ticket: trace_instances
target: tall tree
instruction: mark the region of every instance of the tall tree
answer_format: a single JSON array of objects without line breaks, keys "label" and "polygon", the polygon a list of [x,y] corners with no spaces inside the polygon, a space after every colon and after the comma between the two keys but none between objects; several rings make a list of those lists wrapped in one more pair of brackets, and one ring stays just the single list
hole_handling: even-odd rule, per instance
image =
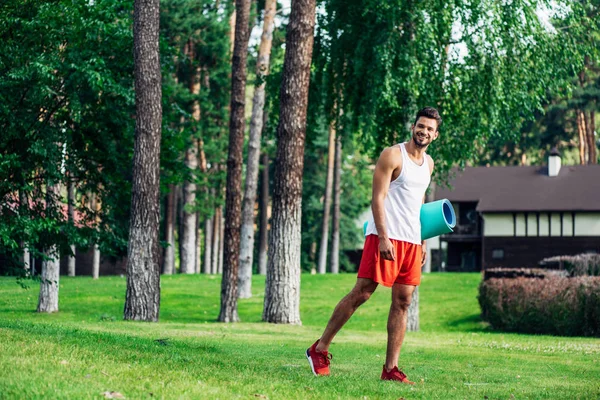
[{"label": "tall tree", "polygon": [[[198,167],[198,138],[197,140],[195,129],[192,129],[189,140],[191,142],[188,146],[185,155],[185,164],[188,170],[189,174],[183,184],[183,208],[181,234],[180,273],[187,274],[191,274],[195,273],[196,266],[197,234],[197,213],[195,209],[196,197],[196,171]],[[187,78],[190,94],[195,97],[192,103],[191,117],[194,122],[200,121],[200,109],[197,97],[200,91],[200,67],[195,63],[196,59],[196,43],[190,38],[185,47],[185,52],[190,65]]]},{"label": "tall tree", "polygon": [[256,69],[256,85],[254,93],[248,148],[248,158],[246,172],[245,188],[242,209],[242,221],[240,238],[241,242],[240,249],[239,298],[250,298],[254,248],[254,208],[256,201],[258,182],[260,148],[264,117],[265,95],[266,77],[269,71],[269,64],[274,26],[274,19],[276,11],[276,0],[265,0],[263,27]]},{"label": "tall tree", "polygon": [[274,180],[272,225],[269,236],[269,251],[263,314],[263,320],[268,322],[300,324],[299,304],[300,298],[300,273],[302,194],[302,180],[310,72],[313,48],[316,0],[293,0],[286,37],[286,46],[280,97],[280,107],[279,124],[277,130],[277,151]]},{"label": "tall tree", "polygon": [[[75,183],[70,177],[71,174],[69,174],[67,182],[68,188],[67,200],[68,206],[68,218],[69,224],[71,229],[73,229],[75,224]],[[68,276],[72,277],[76,275],[76,247],[74,244],[70,244],[70,253],[68,256]]]},{"label": "tall tree", "polygon": [[245,105],[246,67],[249,33],[250,0],[236,0],[236,14],[235,37],[232,65],[232,81],[229,152],[227,166],[227,175],[226,198],[223,263],[223,272],[221,294],[221,308],[218,320],[222,322],[234,322],[239,321],[237,310],[239,256],[241,217],[241,184],[243,149],[245,122],[244,112]]},{"label": "tall tree", "polygon": [[[93,279],[99,279],[100,265],[100,251],[99,246],[96,239],[92,247],[92,275]],[[98,227],[99,218],[98,217],[100,206],[98,199],[98,195],[96,193],[92,193],[90,197],[90,206],[92,215],[94,219],[93,227]]]},{"label": "tall tree", "polygon": [[166,275],[170,275],[174,273],[175,269],[175,254],[174,250],[175,242],[174,236],[176,200],[175,198],[176,192],[175,187],[172,183],[169,187],[169,191],[166,197],[165,206],[165,238],[166,246],[163,253],[163,262],[162,273]]},{"label": "tall tree", "polygon": [[215,210],[215,214],[213,218],[212,241],[212,251],[211,274],[219,274],[219,264],[222,257],[220,250],[221,246],[220,244],[221,240],[222,222],[222,209],[223,208],[219,207]]},{"label": "tall tree", "polygon": [[329,237],[329,226],[333,187],[334,168],[336,149],[336,126],[337,118],[333,118],[329,125],[328,153],[327,164],[327,173],[325,186],[326,186],[324,198],[322,223],[321,238],[317,271],[320,274],[325,274],[326,272]]},{"label": "tall tree", "polygon": [[159,184],[161,123],[162,117],[160,56],[159,55],[159,28],[160,0],[134,0],[134,51],[136,110],[136,120],[130,231],[127,268],[127,288],[124,315],[125,320],[158,321],[160,300],[159,231]]},{"label": "tall tree", "polygon": [[340,134],[336,139],[334,177],[334,198],[333,202],[332,237],[331,273],[335,274],[339,273],[340,236],[340,226],[341,194],[341,184],[342,162],[342,138]]},{"label": "tall tree", "polygon": [[269,156],[267,151],[264,151],[262,157],[261,187],[260,203],[260,226],[259,237],[258,262],[258,271],[260,275],[266,275],[267,267],[267,256],[268,234],[268,220],[269,198]]}]

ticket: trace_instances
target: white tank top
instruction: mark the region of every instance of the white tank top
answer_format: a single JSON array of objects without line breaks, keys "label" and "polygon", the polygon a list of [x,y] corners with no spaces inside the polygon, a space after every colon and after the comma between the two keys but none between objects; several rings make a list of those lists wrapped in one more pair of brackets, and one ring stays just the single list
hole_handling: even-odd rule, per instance
[{"label": "white tank top", "polygon": [[[405,143],[400,143],[402,158],[402,168],[399,176],[390,183],[387,196],[384,201],[385,219],[388,238],[421,245],[420,211],[425,193],[431,179],[428,161],[425,152],[421,166],[417,164],[409,157],[405,147]],[[365,235],[377,234],[373,216],[371,211]]]}]

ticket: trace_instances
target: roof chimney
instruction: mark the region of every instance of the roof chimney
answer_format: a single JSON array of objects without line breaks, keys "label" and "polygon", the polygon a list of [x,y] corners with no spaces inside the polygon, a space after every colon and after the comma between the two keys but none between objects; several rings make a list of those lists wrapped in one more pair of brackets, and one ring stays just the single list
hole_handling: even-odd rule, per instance
[{"label": "roof chimney", "polygon": [[561,166],[561,159],[560,154],[557,148],[555,146],[550,152],[549,158],[548,161],[548,174],[551,178],[552,177],[558,176]]}]

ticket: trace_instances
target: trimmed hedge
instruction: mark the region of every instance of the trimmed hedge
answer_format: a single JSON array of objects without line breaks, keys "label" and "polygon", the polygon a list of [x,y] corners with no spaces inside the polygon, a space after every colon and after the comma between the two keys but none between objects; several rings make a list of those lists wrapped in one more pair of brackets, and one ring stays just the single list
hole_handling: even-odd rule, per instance
[{"label": "trimmed hedge", "polygon": [[567,256],[557,256],[546,258],[540,261],[540,266],[544,268],[549,268],[569,271],[568,272],[570,276],[600,276],[600,254],[577,254],[579,255]]},{"label": "trimmed hedge", "polygon": [[480,283],[478,299],[482,310],[482,318],[489,323],[496,329],[516,332],[568,336],[593,336],[600,337],[600,277],[568,277],[546,276],[542,279],[521,277],[509,279],[490,278]]}]

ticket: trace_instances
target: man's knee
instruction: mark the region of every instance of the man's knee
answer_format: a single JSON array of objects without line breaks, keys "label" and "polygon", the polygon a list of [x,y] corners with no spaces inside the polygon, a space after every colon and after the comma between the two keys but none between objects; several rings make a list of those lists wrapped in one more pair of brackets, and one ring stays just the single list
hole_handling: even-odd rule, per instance
[{"label": "man's knee", "polygon": [[357,307],[361,305],[367,301],[370,298],[374,291],[374,289],[369,287],[363,287],[359,288],[356,288],[353,290],[352,297],[355,306]]},{"label": "man's knee", "polygon": [[411,296],[398,296],[393,298],[392,302],[392,306],[396,309],[404,311],[408,310],[409,307],[411,303]]}]

